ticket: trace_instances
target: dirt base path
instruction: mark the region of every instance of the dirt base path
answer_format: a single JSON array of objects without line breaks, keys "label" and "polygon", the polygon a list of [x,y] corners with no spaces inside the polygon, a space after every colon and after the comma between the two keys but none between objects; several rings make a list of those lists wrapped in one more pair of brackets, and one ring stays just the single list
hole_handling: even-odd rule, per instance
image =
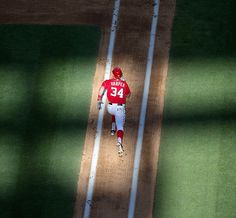
[{"label": "dirt base path", "polygon": [[[91,217],[111,218],[116,218],[127,217],[128,212],[134,157],[138,128],[140,108],[142,99],[147,60],[147,56],[153,10],[153,1],[147,0],[121,0],[120,14],[115,46],[113,56],[112,66],[118,65],[123,69],[125,78],[130,85],[132,96],[127,103],[127,121],[126,119],[124,142],[125,154],[122,158],[118,157],[116,147],[116,138],[109,135],[110,127],[110,116],[105,112],[96,179],[94,190],[93,200],[91,208]],[[51,3],[46,0],[37,1],[33,1],[22,0],[20,5],[13,0],[0,7],[0,23],[33,23],[56,24],[79,24],[83,23],[100,25],[102,29],[102,36],[94,81],[88,126],[84,148],[78,185],[75,213],[76,218],[82,217],[86,196],[92,156],[98,113],[96,106],[96,99],[99,86],[103,80],[107,55],[107,51],[114,0],[95,0],[91,1],[77,0],[60,1],[56,3]],[[171,29],[175,6],[175,0],[161,0],[160,3],[157,37],[154,56],[147,112],[140,169],[139,175],[135,217],[145,218],[152,217],[152,212],[157,169],[162,115],[164,101],[165,83],[167,74]]]},{"label": "dirt base path", "polygon": [[[132,1],[125,1],[121,6],[115,47],[113,55],[113,66],[119,65],[123,70],[125,77],[129,84],[132,91],[132,97],[128,101],[127,105],[128,109],[126,122],[124,143],[125,147],[125,154],[123,158],[118,157],[115,145],[116,141],[115,137],[109,136],[110,124],[110,116],[106,113],[104,119],[103,132],[101,140],[100,154],[98,160],[96,180],[94,190],[93,201],[91,205],[91,217],[112,217],[114,218],[127,217],[128,212],[134,157],[138,128],[139,116],[144,84],[151,24],[153,11],[153,7],[150,1],[145,3],[135,1],[136,8],[132,8]],[[171,0],[161,1],[159,14],[158,35],[155,51],[148,105],[147,118],[146,122],[139,178],[135,217],[152,217],[152,211],[155,188],[159,146],[162,115],[164,98],[165,84],[167,73],[170,39],[170,33],[175,7],[175,1]],[[78,188],[78,195],[76,213],[76,217],[82,217],[82,214],[85,202],[88,180],[90,169],[91,154],[93,146],[96,126],[96,120],[97,116],[96,103],[97,92],[104,76],[105,63],[98,63],[94,84],[90,123],[88,127],[88,133],[85,144],[85,152],[83,158]],[[102,60],[106,59],[106,55],[107,43],[103,44],[109,37],[109,28],[104,30],[100,58]]]}]

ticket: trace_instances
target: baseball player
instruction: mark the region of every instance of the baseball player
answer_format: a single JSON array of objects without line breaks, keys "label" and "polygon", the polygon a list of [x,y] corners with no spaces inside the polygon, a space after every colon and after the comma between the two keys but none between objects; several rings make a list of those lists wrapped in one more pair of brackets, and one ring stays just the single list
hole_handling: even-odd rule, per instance
[{"label": "baseball player", "polygon": [[112,121],[111,130],[111,135],[115,135],[116,131],[117,133],[117,143],[118,153],[121,157],[122,156],[124,151],[123,146],[124,127],[125,119],[125,110],[126,98],[130,96],[131,92],[129,87],[125,80],[123,79],[123,75],[122,71],[119,67],[115,67],[112,71],[113,77],[110,79],[103,82],[99,90],[97,101],[98,101],[97,105],[99,110],[101,109],[102,99],[105,92],[106,92],[108,101],[107,108],[109,114],[111,114]]}]

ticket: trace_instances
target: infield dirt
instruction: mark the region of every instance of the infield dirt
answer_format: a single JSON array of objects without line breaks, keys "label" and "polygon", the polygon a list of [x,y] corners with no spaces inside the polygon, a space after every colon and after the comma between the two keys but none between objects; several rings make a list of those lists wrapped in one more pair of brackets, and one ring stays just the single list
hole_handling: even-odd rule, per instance
[{"label": "infield dirt", "polygon": [[[97,171],[93,200],[91,208],[91,217],[112,217],[114,218],[127,217],[134,158],[135,148],[137,137],[140,109],[142,98],[145,77],[147,58],[153,9],[153,1],[147,0],[143,1],[139,0],[125,0],[121,2],[117,33],[113,56],[112,66],[120,66],[123,70],[125,78],[130,85],[132,95],[127,104],[127,116],[125,128],[124,144],[125,154],[121,159],[117,154],[116,146],[116,138],[109,135],[110,125],[110,116],[105,113],[99,158],[98,160]],[[8,2],[0,8],[0,23],[61,24],[88,24],[99,25],[102,31],[102,35],[94,80],[90,111],[80,173],[78,182],[77,199],[75,206],[75,217],[82,217],[85,201],[90,170],[98,113],[96,106],[96,99],[99,86],[103,80],[106,62],[108,44],[114,1],[108,0],[96,0],[90,1],[78,0],[74,0],[51,2],[45,0],[37,1],[32,1],[22,0],[20,5],[14,0]],[[152,217],[152,212],[156,181],[158,161],[162,115],[164,103],[165,84],[168,70],[168,61],[171,36],[171,30],[175,9],[175,0],[161,0],[160,4],[155,51],[154,56],[151,81],[148,100],[148,104],[144,134],[143,145],[138,184],[138,189],[135,214],[135,217],[145,218]]]}]

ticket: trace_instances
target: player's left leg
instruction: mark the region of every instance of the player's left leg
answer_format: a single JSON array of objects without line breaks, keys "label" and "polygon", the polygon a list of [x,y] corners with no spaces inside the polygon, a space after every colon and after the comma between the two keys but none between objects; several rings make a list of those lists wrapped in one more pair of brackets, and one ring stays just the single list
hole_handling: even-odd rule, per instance
[{"label": "player's left leg", "polygon": [[115,135],[116,129],[115,115],[112,115],[112,124],[111,131],[110,132],[112,136]]},{"label": "player's left leg", "polygon": [[117,105],[115,104],[108,104],[107,106],[107,110],[109,114],[111,114],[112,121],[112,125],[110,133],[112,136],[115,135],[116,131],[116,113]]}]

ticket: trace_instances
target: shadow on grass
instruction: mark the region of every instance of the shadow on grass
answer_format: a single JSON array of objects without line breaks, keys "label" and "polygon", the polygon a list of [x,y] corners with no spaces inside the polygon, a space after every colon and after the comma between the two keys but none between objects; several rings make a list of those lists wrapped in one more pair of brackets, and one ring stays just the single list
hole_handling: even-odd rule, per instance
[{"label": "shadow on grass", "polygon": [[17,217],[55,217],[59,218],[72,217],[73,213],[77,180],[82,152],[82,148],[85,135],[92,86],[87,84],[92,84],[100,36],[99,28],[83,26],[36,26],[14,25],[0,25],[0,72],[1,80],[0,84],[2,88],[0,96],[1,107],[0,112],[0,161],[1,165],[0,192],[0,213],[2,218]]},{"label": "shadow on grass", "polygon": [[236,108],[235,93],[235,57],[236,53],[235,35],[236,29],[234,24],[236,20],[235,12],[236,2],[232,0],[225,2],[220,1],[202,0],[197,2],[184,0],[176,1],[176,14],[172,34],[172,44],[170,54],[170,62],[168,76],[162,132],[156,192],[156,200],[153,213],[153,217],[233,217],[235,213],[235,187],[234,183],[235,177],[235,147]]}]

